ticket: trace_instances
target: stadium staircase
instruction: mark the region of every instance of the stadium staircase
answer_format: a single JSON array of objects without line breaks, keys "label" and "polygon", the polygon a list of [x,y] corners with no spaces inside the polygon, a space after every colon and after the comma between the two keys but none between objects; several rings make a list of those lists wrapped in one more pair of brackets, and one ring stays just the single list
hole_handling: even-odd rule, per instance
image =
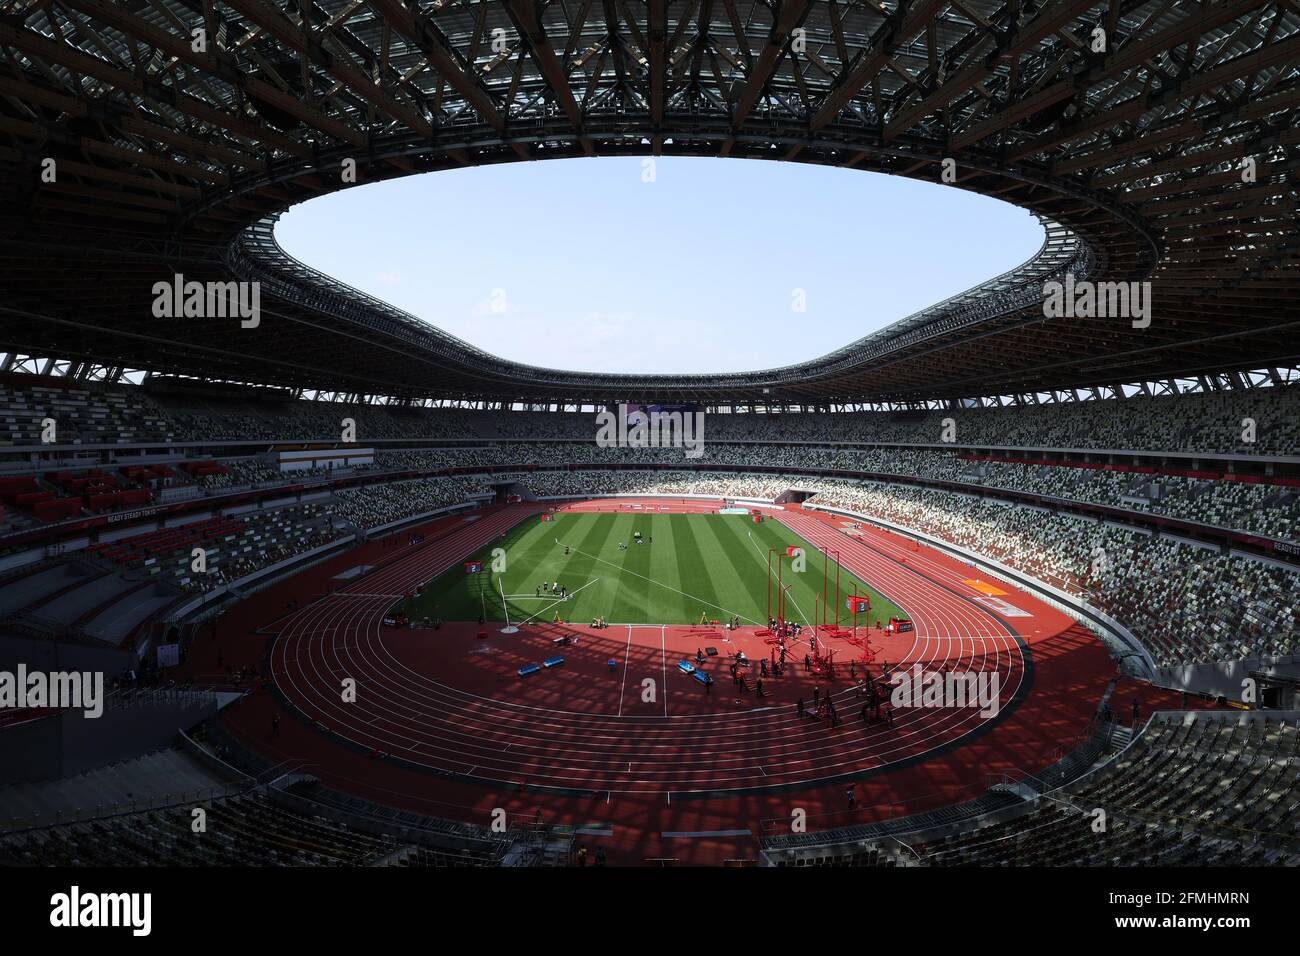
[{"label": "stadium staircase", "polygon": [[541,824],[528,824],[511,828],[509,832],[509,845],[501,859],[500,866],[505,867],[567,867],[572,859],[577,836],[572,827],[552,827]]}]

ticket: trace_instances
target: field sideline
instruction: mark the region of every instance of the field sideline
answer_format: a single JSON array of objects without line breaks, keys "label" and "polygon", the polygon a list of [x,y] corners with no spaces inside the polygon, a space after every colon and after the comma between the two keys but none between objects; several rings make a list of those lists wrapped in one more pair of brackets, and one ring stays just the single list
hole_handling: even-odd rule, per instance
[{"label": "field sideline", "polygon": [[[611,623],[695,624],[703,617],[723,621],[737,615],[746,625],[766,624],[768,548],[773,548],[771,593],[775,612],[777,554],[785,564],[782,581],[787,587],[786,619],[812,624],[821,601],[824,564],[828,569],[831,622],[835,615],[835,563],[776,520],[755,524],[748,515],[628,513],[559,513],[552,522],[533,517],[466,560],[482,563],[483,572],[468,575],[459,564],[426,587],[424,592],[403,605],[408,617],[495,621],[519,623],[523,619],[588,623],[598,616]],[[842,570],[840,574],[840,623],[851,624],[844,599],[855,590],[871,598],[871,613],[858,615],[860,626],[903,613],[866,583]],[[805,570],[796,573],[785,552],[788,545],[805,548]],[[569,590],[568,600],[558,600],[539,585],[558,582]],[[504,550],[505,570],[493,572],[493,551]],[[644,543],[636,545],[633,534],[639,531]]]}]

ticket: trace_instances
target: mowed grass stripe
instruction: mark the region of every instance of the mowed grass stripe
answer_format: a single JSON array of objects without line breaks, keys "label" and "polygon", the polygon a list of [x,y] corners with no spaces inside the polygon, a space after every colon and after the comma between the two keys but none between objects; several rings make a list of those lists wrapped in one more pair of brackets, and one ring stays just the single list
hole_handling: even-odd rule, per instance
[{"label": "mowed grass stripe", "polygon": [[679,615],[675,620],[679,622],[697,623],[702,611],[714,615],[718,613],[716,606],[721,605],[709,567],[696,534],[697,525],[686,515],[669,516],[665,523],[671,528],[676,568],[676,588],[686,593],[677,596]]},{"label": "mowed grass stripe", "polygon": [[[630,583],[635,582],[625,593],[632,599],[621,602],[617,609],[620,623],[650,623],[681,620],[690,615],[689,605],[696,603],[678,592],[683,591],[680,566],[680,556],[673,548],[671,543],[674,537],[672,515],[639,514],[634,518],[632,530],[642,532],[643,544],[636,545],[630,535],[628,539],[629,550],[625,564],[634,574]],[[657,543],[649,543],[652,537]]]},{"label": "mowed grass stripe", "polygon": [[485,613],[486,619],[501,619],[501,601],[495,575],[491,572],[492,552],[498,547],[508,551],[521,548],[527,549],[534,530],[532,523],[526,520],[464,560],[481,562],[484,570],[478,574],[465,574],[462,564],[449,570],[412,603],[415,611],[408,610],[408,615],[415,616],[441,617],[448,620],[477,619],[480,613]]},{"label": "mowed grass stripe", "polygon": [[[678,532],[686,529],[685,525],[670,515],[651,523],[651,530],[645,547],[649,549],[650,569],[647,573],[651,578],[664,584],[660,601],[665,614],[671,614],[670,620],[680,620],[690,616],[685,597],[678,591],[686,591],[682,579],[690,575],[689,558],[686,552],[687,544]],[[629,618],[630,623],[640,619]]]},{"label": "mowed grass stripe", "polygon": [[[591,553],[595,573],[607,572],[602,579],[608,578],[615,589],[603,611],[594,612],[615,623],[654,623],[658,621],[676,620],[680,610],[673,602],[681,597],[676,592],[674,582],[654,575],[654,556],[663,547],[650,544],[648,539],[658,533],[669,517],[632,513],[601,515],[610,524],[611,532],[605,542],[603,554]],[[647,541],[640,545],[635,545],[633,534],[639,529]],[[669,552],[665,560],[670,566],[675,558]],[[618,549],[619,543],[627,544],[625,552]]]},{"label": "mowed grass stripe", "polygon": [[[523,579],[523,569],[541,566],[546,562],[549,550],[545,524],[538,518],[531,518],[511,535],[491,544],[476,557],[484,566],[484,577],[489,588],[487,592],[491,619],[504,620],[506,616],[502,610],[502,594],[513,595],[533,592],[535,585],[527,586]],[[526,605],[507,597],[510,620],[515,621],[531,612]],[[499,548],[506,553],[505,571],[493,572],[493,552]]]},{"label": "mowed grass stripe", "polygon": [[[610,542],[612,553],[600,556],[616,564],[619,570],[614,573],[617,588],[609,617],[613,621],[624,622],[629,620],[629,614],[639,607],[643,608],[650,602],[649,583],[640,576],[646,573],[638,566],[640,562],[631,541],[636,518],[631,514],[622,513],[614,516],[615,531]],[[620,544],[627,545],[626,550],[617,550]]]},{"label": "mowed grass stripe", "polygon": [[569,545],[573,553],[558,560],[566,562],[566,573],[559,581],[577,595],[548,612],[548,619],[553,619],[556,612],[566,621],[589,621],[597,617],[616,620],[620,603],[626,599],[630,582],[635,580],[634,576],[626,573],[630,551],[620,551],[617,545],[631,537],[632,515],[600,513],[576,516],[562,515],[556,521],[560,545],[559,552],[563,556],[563,545]]}]

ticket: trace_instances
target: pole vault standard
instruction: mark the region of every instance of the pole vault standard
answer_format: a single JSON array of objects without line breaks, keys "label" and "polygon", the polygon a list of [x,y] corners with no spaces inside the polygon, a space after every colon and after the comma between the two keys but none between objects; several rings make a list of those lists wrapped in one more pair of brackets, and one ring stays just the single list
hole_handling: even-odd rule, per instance
[{"label": "pole vault standard", "polygon": [[772,556],[775,549],[769,548],[767,554],[767,575],[766,582],[767,592],[766,617],[769,622],[772,620],[771,607],[770,581],[771,562]]},{"label": "pole vault standard", "polygon": [[781,633],[784,623],[784,592],[782,588],[783,570],[784,565],[781,560],[783,548],[769,548],[767,556],[767,609],[768,619],[772,620],[771,587],[771,567],[772,557],[775,552],[778,556],[777,560],[778,566],[778,594],[776,615],[778,634]]},{"label": "pole vault standard", "polygon": [[822,602],[822,627],[825,625],[827,594],[828,550],[823,546],[824,561],[823,564],[823,591],[821,596]]},{"label": "pole vault standard", "polygon": [[511,625],[509,618],[509,614],[501,578],[497,578],[500,591],[503,609],[506,620],[506,627],[500,631],[504,634],[513,634],[518,632],[518,628]]},{"label": "pole vault standard", "polygon": [[767,618],[769,621],[773,619],[771,600],[771,567],[772,555],[779,549],[775,548],[769,548],[767,555]]},{"label": "pole vault standard", "polygon": [[836,594],[835,603],[836,609],[835,628],[837,633],[839,628],[840,612],[840,551],[836,549],[830,549],[823,546],[824,562],[823,598],[822,606],[824,616],[829,617],[827,610],[828,605],[827,598],[828,571],[827,566],[830,553],[834,553],[836,557]]},{"label": "pole vault standard", "polygon": [[778,596],[777,611],[778,633],[783,633],[784,627],[784,590],[782,584],[784,563],[778,558]]},{"label": "pole vault standard", "polygon": [[856,586],[856,580],[853,586],[853,638],[855,642],[857,637],[856,633],[858,624],[858,604]]},{"label": "pole vault standard", "polygon": [[839,549],[835,550],[837,567],[836,580],[836,606],[837,610],[836,619],[836,628],[838,633],[839,625],[840,603],[840,583],[841,555]]}]

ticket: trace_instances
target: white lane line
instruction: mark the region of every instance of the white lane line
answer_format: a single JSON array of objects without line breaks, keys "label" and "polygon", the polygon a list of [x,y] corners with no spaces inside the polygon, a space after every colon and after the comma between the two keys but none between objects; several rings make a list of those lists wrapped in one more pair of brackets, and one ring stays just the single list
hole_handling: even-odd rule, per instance
[{"label": "white lane line", "polygon": [[668,688],[666,664],[666,625],[661,625],[661,660],[663,667],[663,675],[662,692],[664,708],[664,717],[668,716],[667,700],[668,692]]},{"label": "white lane line", "polygon": [[621,684],[618,716],[622,716],[623,703],[628,667],[630,656],[630,648],[632,636],[632,628],[629,624],[628,629],[628,636],[625,654],[624,670]]}]

